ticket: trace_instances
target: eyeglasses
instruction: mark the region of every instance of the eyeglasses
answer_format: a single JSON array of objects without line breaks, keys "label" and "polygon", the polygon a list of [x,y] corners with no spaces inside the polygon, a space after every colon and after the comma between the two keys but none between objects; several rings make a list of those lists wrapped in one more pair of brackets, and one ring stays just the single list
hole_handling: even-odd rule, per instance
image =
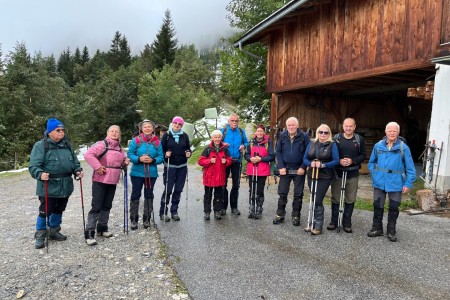
[{"label": "eyeglasses", "polygon": [[172,122],[172,124],[176,125],[183,126],[183,124],[178,122]]},{"label": "eyeglasses", "polygon": [[58,133],[65,132],[65,129],[56,129],[54,130]]},{"label": "eyeglasses", "polygon": [[318,133],[323,135],[327,135],[331,132],[327,131],[320,131]]},{"label": "eyeglasses", "polygon": [[236,121],[236,123],[240,121],[238,120],[228,120],[231,122],[235,123]]}]

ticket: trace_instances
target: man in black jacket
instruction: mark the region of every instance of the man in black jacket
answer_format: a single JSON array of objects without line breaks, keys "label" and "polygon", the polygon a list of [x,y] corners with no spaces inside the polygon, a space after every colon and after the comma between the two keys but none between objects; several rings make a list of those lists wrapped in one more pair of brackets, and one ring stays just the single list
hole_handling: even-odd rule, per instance
[{"label": "man in black jacket", "polygon": [[332,181],[331,188],[332,197],[331,198],[331,206],[332,212],[331,221],[327,228],[329,230],[333,230],[337,228],[339,215],[340,199],[343,176],[343,172],[347,172],[346,177],[344,196],[345,201],[343,215],[343,227],[345,232],[350,233],[352,232],[352,227],[351,218],[357,194],[359,175],[359,171],[361,164],[366,158],[366,152],[365,141],[363,137],[355,133],[356,123],[354,119],[350,118],[346,118],[343,122],[343,133],[336,134],[333,139],[335,141],[339,151],[340,164],[336,168],[337,177]]},{"label": "man in black jacket", "polygon": [[279,196],[277,212],[272,224],[279,224],[283,222],[285,217],[286,211],[287,198],[291,181],[294,181],[294,192],[292,216],[292,221],[294,226],[300,226],[300,213],[302,205],[303,193],[305,178],[305,171],[306,167],[303,162],[303,158],[306,148],[310,141],[308,135],[300,130],[298,119],[294,117],[289,117],[286,122],[287,130],[281,133],[276,146],[276,158],[280,176],[280,180],[278,188],[278,192]]}]

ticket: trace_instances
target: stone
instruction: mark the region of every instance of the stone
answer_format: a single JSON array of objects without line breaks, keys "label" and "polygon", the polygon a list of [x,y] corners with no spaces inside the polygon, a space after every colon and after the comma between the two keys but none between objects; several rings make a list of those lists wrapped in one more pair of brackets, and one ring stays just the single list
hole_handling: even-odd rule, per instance
[{"label": "stone", "polygon": [[422,189],[424,190],[419,190],[416,192],[417,200],[419,208],[423,210],[424,211],[428,211],[436,208],[440,205],[439,204],[436,200],[435,196],[432,190],[428,189]]}]

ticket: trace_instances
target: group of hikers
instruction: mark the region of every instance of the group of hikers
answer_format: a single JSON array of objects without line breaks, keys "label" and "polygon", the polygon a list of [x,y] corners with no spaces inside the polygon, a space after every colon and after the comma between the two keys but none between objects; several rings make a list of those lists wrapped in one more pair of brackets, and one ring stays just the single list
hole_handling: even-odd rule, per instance
[{"label": "group of hikers", "polygon": [[[243,158],[247,161],[245,173],[249,179],[249,218],[260,219],[263,211],[265,181],[271,174],[271,162],[276,161],[277,169],[274,173],[279,176],[277,209],[273,224],[284,223],[291,181],[294,185],[291,218],[293,226],[299,226],[306,178],[311,194],[306,231],[313,235],[321,235],[324,222],[324,198],[331,185],[331,219],[326,229],[331,230],[342,229],[348,233],[352,232],[352,216],[358,188],[359,170],[366,157],[365,139],[355,132],[356,124],[354,119],[348,118],[343,121],[343,132],[333,136],[330,127],[326,124],[318,125],[314,139],[300,129],[298,119],[292,116],[286,120],[286,130],[281,133],[274,145],[264,125],[258,125],[252,138],[248,140],[244,130],[239,127],[239,115],[232,113],[225,128],[211,132],[211,140],[199,157],[198,164],[203,167],[203,178],[204,192],[203,203],[204,221],[210,220],[212,205],[214,219],[219,220],[226,215],[229,203],[231,214],[239,216],[238,202]],[[142,225],[145,229],[155,224],[153,206],[154,188],[158,175],[157,165],[164,164],[163,180],[164,188],[160,204],[159,215],[161,222],[179,221],[178,208],[188,173],[188,160],[192,155],[189,137],[183,130],[184,120],[178,116],[172,119],[170,128],[160,137],[155,134],[155,125],[150,119],[140,122],[140,133],[132,139],[126,154],[120,143],[121,133],[119,126],[113,125],[108,128],[105,139],[99,141],[87,150],[84,156],[87,163],[93,168],[92,185],[92,200],[85,227],[85,240],[88,245],[97,245],[95,234],[107,238],[114,236],[108,227],[109,216],[118,183],[123,170],[126,180],[129,162],[132,163],[130,175],[132,188],[128,212],[132,230],[138,229],[140,199],[143,191]],[[40,202],[35,235],[35,249],[44,248],[49,239],[60,241],[66,240],[67,236],[61,233],[62,214],[74,189],[72,176],[80,181],[84,172],[65,134],[65,127],[59,120],[52,118],[47,121],[44,138],[34,144],[30,157],[29,172],[37,181],[36,193]],[[383,236],[383,214],[387,195],[389,199],[387,236],[390,241],[397,241],[396,226],[402,194],[410,190],[415,180],[415,169],[410,150],[403,138],[399,136],[400,126],[393,121],[386,125],[384,138],[375,144],[368,163],[373,182],[374,208],[372,229],[366,234],[370,237]],[[231,188],[228,193],[228,179],[231,175]]]}]

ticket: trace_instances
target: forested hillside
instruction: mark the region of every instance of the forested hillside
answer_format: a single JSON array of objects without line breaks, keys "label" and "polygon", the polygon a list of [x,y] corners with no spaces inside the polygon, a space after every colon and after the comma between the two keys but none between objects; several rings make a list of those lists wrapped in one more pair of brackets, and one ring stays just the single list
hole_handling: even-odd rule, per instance
[{"label": "forested hillside", "polygon": [[[230,24],[238,30],[235,36],[221,39],[210,49],[198,49],[193,45],[178,45],[170,11],[166,11],[161,27],[153,41],[146,44],[144,49],[132,52],[140,54],[133,55],[126,37],[118,31],[114,34],[107,52],[81,46],[74,49],[68,48],[58,55],[43,56],[41,52],[31,53],[27,50],[26,42],[16,44],[16,48],[4,54],[0,45],[0,170],[11,169],[16,161],[20,167],[26,165],[33,143],[42,138],[47,118],[57,117],[66,125],[68,138],[74,146],[91,143],[103,138],[108,127],[115,123],[122,128],[123,140],[129,139],[141,119],[148,118],[167,125],[176,113],[191,122],[202,117],[205,108],[219,106],[223,100],[235,103],[243,118],[259,122],[264,121],[268,116],[270,97],[264,92],[265,78],[265,62],[254,58],[232,47],[232,43],[240,34],[283,5],[284,1],[260,0],[231,0],[228,6]],[[260,45],[251,46],[248,50],[265,58],[266,49]]]}]

